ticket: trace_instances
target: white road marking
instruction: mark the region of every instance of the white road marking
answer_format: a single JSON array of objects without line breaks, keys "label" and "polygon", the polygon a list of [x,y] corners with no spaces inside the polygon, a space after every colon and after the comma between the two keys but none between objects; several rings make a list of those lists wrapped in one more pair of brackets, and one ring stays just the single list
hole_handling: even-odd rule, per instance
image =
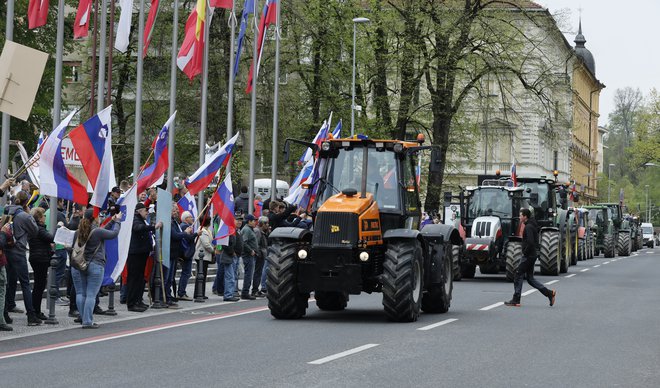
[{"label": "white road marking", "polygon": [[604,262],[601,264],[605,265],[610,263],[608,260],[607,262]]},{"label": "white road marking", "polygon": [[544,283],[546,285],[551,285],[556,283],[560,281],[558,280],[554,280]]},{"label": "white road marking", "polygon": [[602,265],[594,265],[593,268],[597,268],[601,266]]},{"label": "white road marking", "polygon": [[538,290],[534,289],[530,289],[532,290],[529,290],[521,294],[522,296],[526,296],[530,295]]},{"label": "white road marking", "polygon": [[589,271],[589,268],[584,268],[586,269],[582,269],[581,272],[584,272]]},{"label": "white road marking", "polygon": [[332,361],[369,349],[380,345],[378,344],[367,344],[362,346],[342,352],[332,355],[319,359],[307,363],[314,365],[320,365]]},{"label": "white road marking", "polygon": [[503,305],[504,305],[504,302],[499,302],[482,308],[481,307],[480,311],[487,311]]},{"label": "white road marking", "polygon": [[416,330],[425,331],[441,326],[457,321],[457,319],[451,318],[453,319],[448,319],[429,325],[419,328]]},{"label": "white road marking", "polygon": [[564,276],[566,278],[570,278],[576,276],[576,274],[572,274]]}]

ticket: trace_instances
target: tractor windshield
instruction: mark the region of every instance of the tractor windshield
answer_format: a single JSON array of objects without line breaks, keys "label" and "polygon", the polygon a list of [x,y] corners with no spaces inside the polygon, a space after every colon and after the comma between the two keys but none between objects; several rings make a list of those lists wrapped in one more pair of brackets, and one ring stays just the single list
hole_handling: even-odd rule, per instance
[{"label": "tractor windshield", "polygon": [[496,188],[491,189],[483,189],[475,190],[470,200],[468,212],[468,217],[473,219],[480,216],[497,216],[501,218],[511,218],[512,206],[511,201],[506,190]]},{"label": "tractor windshield", "polygon": [[528,200],[528,202],[534,210],[534,217],[538,220],[543,220],[548,219],[549,214],[548,209],[553,207],[552,188],[548,183],[530,182],[524,182],[522,186],[531,190],[530,192],[538,195],[538,200]]},{"label": "tractor windshield", "polygon": [[[368,148],[368,161],[366,174],[367,178],[367,192],[374,194],[380,209],[400,209],[397,186],[399,181],[395,153],[388,151],[379,151],[374,148]],[[342,191],[349,188],[354,189],[359,193],[361,189],[361,183],[364,165],[364,150],[361,146],[350,149],[344,149],[334,158],[327,159],[327,184],[321,186],[323,191],[319,197],[318,206],[332,195],[337,194],[337,190]]]},{"label": "tractor windshield", "polygon": [[600,209],[590,209],[589,212],[589,216],[590,220],[593,220],[596,224],[601,225],[604,221],[603,213],[605,213]]}]

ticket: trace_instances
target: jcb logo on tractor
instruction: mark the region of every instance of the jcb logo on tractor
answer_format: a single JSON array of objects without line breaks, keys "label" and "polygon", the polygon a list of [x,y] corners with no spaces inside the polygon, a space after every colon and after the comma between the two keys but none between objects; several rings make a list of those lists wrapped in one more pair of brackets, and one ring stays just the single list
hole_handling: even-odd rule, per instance
[{"label": "jcb logo on tractor", "polygon": [[330,232],[332,233],[336,233],[340,231],[340,229],[338,225],[331,225]]}]

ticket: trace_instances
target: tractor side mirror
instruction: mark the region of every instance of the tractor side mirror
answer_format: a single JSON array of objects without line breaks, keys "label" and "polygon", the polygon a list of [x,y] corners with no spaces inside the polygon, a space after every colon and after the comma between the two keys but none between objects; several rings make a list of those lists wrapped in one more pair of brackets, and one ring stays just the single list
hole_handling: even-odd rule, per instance
[{"label": "tractor side mirror", "polygon": [[437,148],[433,148],[431,154],[430,167],[429,169],[431,173],[438,173],[442,172],[441,165],[441,157],[440,150]]},{"label": "tractor side mirror", "polygon": [[288,141],[285,141],[285,143],[283,153],[283,161],[284,163],[288,163],[289,162],[290,144]]},{"label": "tractor side mirror", "polygon": [[446,208],[450,206],[451,204],[452,196],[452,192],[445,192],[444,195],[444,207]]}]

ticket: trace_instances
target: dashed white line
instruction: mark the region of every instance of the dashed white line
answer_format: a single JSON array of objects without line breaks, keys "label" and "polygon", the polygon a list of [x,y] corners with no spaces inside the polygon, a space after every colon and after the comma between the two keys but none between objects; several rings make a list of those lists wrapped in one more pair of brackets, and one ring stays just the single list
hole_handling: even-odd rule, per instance
[{"label": "dashed white line", "polygon": [[576,276],[576,274],[572,274],[564,276],[566,278],[570,278]]},{"label": "dashed white line", "polygon": [[482,308],[481,307],[480,311],[487,311],[492,309],[503,305],[505,303],[503,302],[499,302]]},{"label": "dashed white line", "polygon": [[600,264],[598,265],[594,265],[593,268],[597,268],[601,266]]},{"label": "dashed white line", "polygon": [[604,265],[611,263],[610,262],[610,261],[606,261],[606,262],[601,263]]},{"label": "dashed white line", "polygon": [[556,283],[560,281],[558,280],[554,280],[544,283],[546,285],[551,285]]},{"label": "dashed white line", "polygon": [[582,269],[581,272],[584,272],[589,271],[589,268],[584,268],[586,269]]},{"label": "dashed white line", "polygon": [[307,363],[313,365],[321,365],[326,363],[332,361],[357,353],[367,350],[374,347],[379,346],[379,344],[368,344],[361,346],[342,352],[312,361]]},{"label": "dashed white line", "polygon": [[526,296],[530,295],[538,290],[534,289],[530,289],[532,290],[529,290],[521,294],[522,296]]},{"label": "dashed white line", "polygon": [[447,319],[436,323],[419,328],[416,330],[425,331],[441,326],[457,321],[459,319],[450,318],[452,319]]}]

